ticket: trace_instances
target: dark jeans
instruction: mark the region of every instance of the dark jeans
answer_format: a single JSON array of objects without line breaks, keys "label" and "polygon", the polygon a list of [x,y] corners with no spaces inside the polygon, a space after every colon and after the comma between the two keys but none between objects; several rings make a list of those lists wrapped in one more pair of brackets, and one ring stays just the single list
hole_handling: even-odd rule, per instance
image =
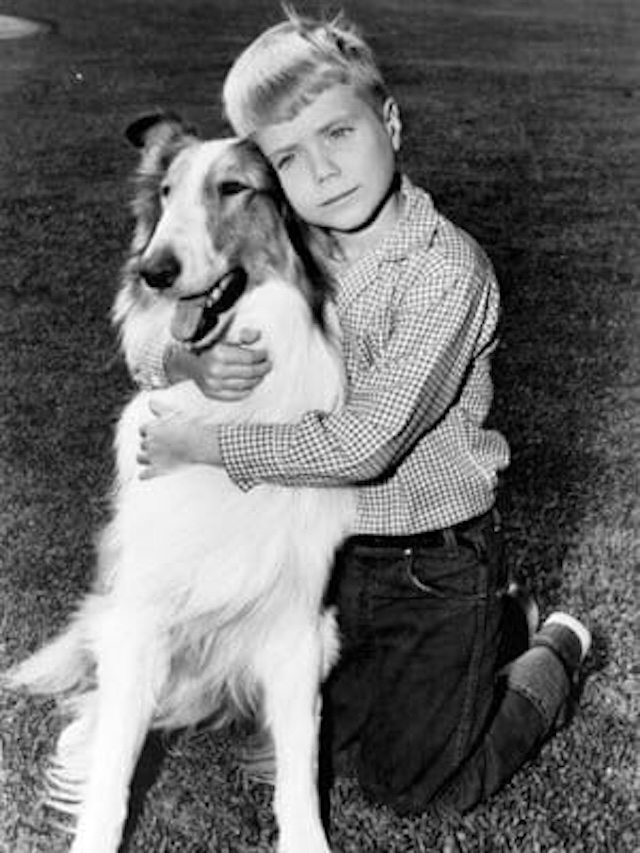
[{"label": "dark jeans", "polygon": [[[338,557],[328,601],[337,605],[342,636],[341,658],[325,686],[323,735],[328,738],[333,756],[353,747],[359,780],[366,794],[403,812],[421,811],[436,798],[463,812],[499,788],[548,733],[567,697],[570,681],[550,638],[513,661],[505,673],[506,583],[502,533],[495,513],[489,513],[461,528],[399,540],[358,536],[346,542]],[[525,650],[512,648],[507,659]]]}]

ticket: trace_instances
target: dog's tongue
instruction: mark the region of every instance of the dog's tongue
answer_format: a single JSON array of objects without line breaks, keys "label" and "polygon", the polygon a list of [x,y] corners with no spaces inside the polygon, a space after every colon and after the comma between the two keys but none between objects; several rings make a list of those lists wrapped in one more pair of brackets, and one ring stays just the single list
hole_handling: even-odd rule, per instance
[{"label": "dog's tongue", "polygon": [[171,333],[176,340],[194,345],[206,339],[218,327],[219,319],[231,309],[244,292],[247,282],[247,272],[241,267],[234,267],[224,274],[208,292],[197,297],[179,299],[176,304],[171,325]]},{"label": "dog's tongue", "polygon": [[204,299],[200,300],[179,300],[175,308],[171,325],[171,333],[175,340],[183,342],[188,342],[193,340],[196,335],[202,316],[204,308]]}]

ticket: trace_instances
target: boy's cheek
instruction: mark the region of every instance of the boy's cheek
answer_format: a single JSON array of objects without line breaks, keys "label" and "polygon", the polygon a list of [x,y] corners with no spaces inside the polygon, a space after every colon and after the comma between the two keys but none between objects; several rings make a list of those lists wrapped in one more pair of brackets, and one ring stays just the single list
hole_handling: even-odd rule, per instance
[{"label": "boy's cheek", "polygon": [[308,180],[302,168],[291,168],[280,175],[280,182],[283,190],[289,202],[297,214],[304,217],[303,211],[308,208],[311,197],[311,192]]}]

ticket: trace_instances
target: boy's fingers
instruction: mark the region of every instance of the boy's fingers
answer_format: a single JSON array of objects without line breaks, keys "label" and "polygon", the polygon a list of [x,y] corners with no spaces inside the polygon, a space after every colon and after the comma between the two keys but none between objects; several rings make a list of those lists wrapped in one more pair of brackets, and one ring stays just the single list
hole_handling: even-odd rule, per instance
[{"label": "boy's fingers", "polygon": [[248,395],[259,383],[262,379],[262,375],[258,376],[254,375],[246,378],[227,378],[223,380],[215,378],[209,381],[204,381],[200,386],[205,396],[209,396],[219,400],[234,401],[242,399]]},{"label": "boy's fingers", "polygon": [[244,377],[239,377],[227,378],[224,382],[224,388],[231,391],[238,390],[236,391],[250,390],[254,388],[261,380],[264,374],[262,372],[258,375],[253,373]]},{"label": "boy's fingers", "polygon": [[259,339],[261,333],[257,330],[248,328],[244,328],[240,330],[238,338],[238,343],[244,345],[249,345],[255,343]]},{"label": "boy's fingers", "polygon": [[240,380],[241,382],[261,379],[265,374],[269,372],[271,366],[267,360],[260,362],[253,362],[241,365],[235,365],[233,374],[226,377],[228,381]]},{"label": "boy's fingers", "polygon": [[260,381],[271,369],[269,362],[258,363],[240,365],[235,363],[231,366],[218,363],[213,364],[201,373],[201,381],[209,384],[230,387],[243,387],[247,385],[253,385]]},{"label": "boy's fingers", "polygon": [[226,364],[249,365],[260,364],[268,360],[268,355],[267,350],[250,348],[237,344],[232,344],[226,343],[219,346],[216,356],[220,361]]}]

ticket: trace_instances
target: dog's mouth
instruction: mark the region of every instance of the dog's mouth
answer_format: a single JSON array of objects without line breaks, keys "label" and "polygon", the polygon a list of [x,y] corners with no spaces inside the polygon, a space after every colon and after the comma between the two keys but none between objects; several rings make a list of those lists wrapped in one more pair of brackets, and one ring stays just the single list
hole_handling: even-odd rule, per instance
[{"label": "dog's mouth", "polygon": [[241,267],[235,267],[223,275],[209,290],[194,296],[184,297],[178,300],[171,325],[171,333],[176,340],[193,346],[210,344],[217,335],[222,333],[221,319],[236,303],[245,291],[247,282],[247,272]]}]

